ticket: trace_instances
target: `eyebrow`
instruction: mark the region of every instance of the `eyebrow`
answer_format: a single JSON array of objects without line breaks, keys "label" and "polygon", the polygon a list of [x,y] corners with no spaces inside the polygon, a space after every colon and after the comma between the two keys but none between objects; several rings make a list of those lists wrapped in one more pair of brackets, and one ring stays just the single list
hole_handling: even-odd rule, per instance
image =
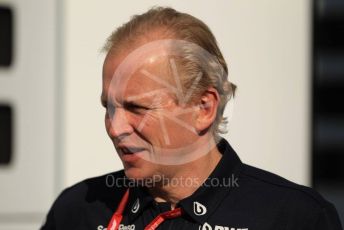
[{"label": "eyebrow", "polygon": [[[141,103],[136,100],[124,100],[123,102],[123,106],[127,107],[134,106],[142,107],[146,107],[149,105],[145,105],[147,104],[141,102]],[[108,101],[103,95],[103,93],[100,97],[101,105],[106,108],[107,107],[109,102]]]}]

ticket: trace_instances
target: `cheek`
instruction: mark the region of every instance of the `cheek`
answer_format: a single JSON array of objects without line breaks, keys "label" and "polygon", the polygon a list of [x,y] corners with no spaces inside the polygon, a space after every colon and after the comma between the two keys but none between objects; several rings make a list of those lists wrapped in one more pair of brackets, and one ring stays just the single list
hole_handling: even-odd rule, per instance
[{"label": "cheek", "polygon": [[159,115],[152,111],[151,112],[147,112],[144,114],[136,115],[132,115],[128,118],[136,131],[141,137],[142,138],[149,142],[150,144],[159,146],[161,145],[159,139],[163,134],[162,133],[162,128],[161,123],[159,120]]},{"label": "cheek", "polygon": [[154,129],[158,127],[159,125],[159,116],[157,113],[151,112],[145,112],[147,113],[127,115],[129,116],[127,118],[131,123],[139,132],[143,132],[147,131],[148,132],[152,132],[152,129]]},{"label": "cheek", "polygon": [[141,134],[150,139],[154,145],[158,145],[155,147],[174,148],[179,147],[187,144],[194,141],[197,137],[194,131],[194,119],[192,119],[192,114],[186,114],[178,116],[174,116],[170,114],[164,116],[160,114],[161,118],[157,114],[147,117],[145,124],[141,130]]},{"label": "cheek", "polygon": [[175,142],[176,145],[180,145],[187,144],[194,142],[198,137],[198,134],[195,128],[196,120],[192,112],[188,113],[187,113],[176,116],[174,116],[174,120],[170,120],[170,118],[166,123],[167,128],[168,126],[168,132],[171,138],[172,142]]}]

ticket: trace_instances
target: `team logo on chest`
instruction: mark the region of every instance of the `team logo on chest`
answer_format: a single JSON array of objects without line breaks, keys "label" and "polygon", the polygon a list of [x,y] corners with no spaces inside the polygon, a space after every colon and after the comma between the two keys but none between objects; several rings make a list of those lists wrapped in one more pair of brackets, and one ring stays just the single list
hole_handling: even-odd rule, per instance
[{"label": "team logo on chest", "polygon": [[193,207],[194,213],[195,215],[200,216],[206,214],[207,210],[207,208],[202,204],[196,201],[193,202]]},{"label": "team logo on chest", "polygon": [[137,213],[138,209],[139,211],[140,205],[139,199],[137,199],[132,207],[131,212],[133,213]]}]

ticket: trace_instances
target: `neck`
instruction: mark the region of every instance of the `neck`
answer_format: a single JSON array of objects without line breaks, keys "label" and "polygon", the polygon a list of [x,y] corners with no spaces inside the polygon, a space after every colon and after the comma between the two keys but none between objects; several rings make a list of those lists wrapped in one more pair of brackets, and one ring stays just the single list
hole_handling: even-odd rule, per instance
[{"label": "neck", "polygon": [[172,210],[178,202],[183,199],[193,194],[202,184],[209,176],[219,162],[222,156],[215,145],[209,152],[200,158],[186,164],[175,166],[170,166],[164,167],[164,180],[160,183],[154,187],[148,188],[149,193],[152,195],[157,202],[167,202],[171,203]]}]

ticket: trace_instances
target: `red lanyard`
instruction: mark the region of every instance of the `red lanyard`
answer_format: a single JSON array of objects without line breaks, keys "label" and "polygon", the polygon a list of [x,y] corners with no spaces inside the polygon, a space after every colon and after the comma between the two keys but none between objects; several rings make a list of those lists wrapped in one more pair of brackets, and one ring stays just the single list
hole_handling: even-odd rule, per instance
[{"label": "red lanyard", "polygon": [[[123,213],[125,207],[128,201],[129,193],[129,189],[127,189],[124,195],[121,200],[117,209],[113,215],[107,228],[107,230],[117,230],[123,217],[122,213]],[[182,215],[182,211],[181,208],[176,208],[176,209],[159,214],[156,218],[154,218],[152,222],[147,225],[144,229],[145,230],[154,230],[163,222],[167,219],[171,219],[176,218]]]},{"label": "red lanyard", "polygon": [[124,195],[121,200],[117,209],[113,215],[107,228],[107,230],[117,230],[120,223],[123,217],[122,214],[127,203],[129,195],[129,189],[127,189]]},{"label": "red lanyard", "polygon": [[143,229],[146,230],[154,230],[163,222],[167,219],[171,219],[176,218],[182,215],[182,211],[181,208],[175,208],[174,210],[168,211],[160,214],[150,223]]}]

